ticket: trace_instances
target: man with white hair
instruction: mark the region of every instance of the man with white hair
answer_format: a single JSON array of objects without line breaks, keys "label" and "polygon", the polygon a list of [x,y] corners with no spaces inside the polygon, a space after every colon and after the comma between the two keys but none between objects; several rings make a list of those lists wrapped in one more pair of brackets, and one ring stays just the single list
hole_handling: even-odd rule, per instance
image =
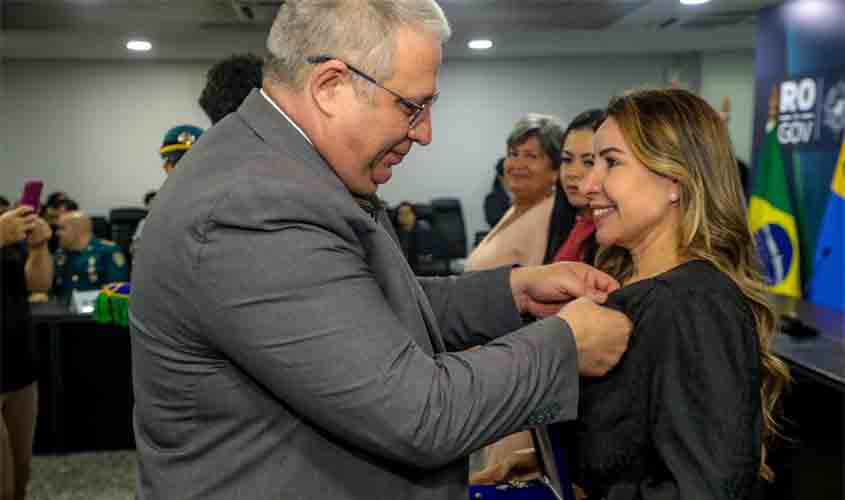
[{"label": "man with white hair", "polygon": [[[439,6],[432,0],[289,0],[281,7],[267,42],[270,53],[263,88],[250,94],[239,109],[208,130],[159,193],[145,229],[145,248],[136,263],[130,309],[135,397],[135,430],[139,458],[137,498],[258,499],[466,499],[469,453],[505,435],[535,425],[576,416],[579,373],[601,374],[612,368],[626,348],[630,325],[624,316],[583,298],[561,305],[571,297],[585,295],[600,301],[618,286],[611,278],[583,264],[497,269],[454,278],[416,279],[407,265],[376,193],[415,143],[427,145],[432,137],[430,113],[436,98],[442,45],[451,31]],[[548,316],[523,328],[520,313]]]}]

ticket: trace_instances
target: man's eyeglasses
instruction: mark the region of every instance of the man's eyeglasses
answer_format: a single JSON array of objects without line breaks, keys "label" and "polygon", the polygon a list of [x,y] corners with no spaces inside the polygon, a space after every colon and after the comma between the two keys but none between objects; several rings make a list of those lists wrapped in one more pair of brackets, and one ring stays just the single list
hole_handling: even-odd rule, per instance
[{"label": "man's eyeglasses", "polygon": [[311,64],[319,64],[327,62],[331,60],[337,60],[344,63],[350,71],[367,81],[386,91],[398,99],[402,106],[406,108],[410,114],[409,117],[409,128],[413,129],[419,124],[424,114],[438,99],[439,93],[432,95],[424,104],[419,104],[402,96],[398,93],[382,85],[369,75],[352,65],[336,57],[326,55],[308,57],[307,62]]}]

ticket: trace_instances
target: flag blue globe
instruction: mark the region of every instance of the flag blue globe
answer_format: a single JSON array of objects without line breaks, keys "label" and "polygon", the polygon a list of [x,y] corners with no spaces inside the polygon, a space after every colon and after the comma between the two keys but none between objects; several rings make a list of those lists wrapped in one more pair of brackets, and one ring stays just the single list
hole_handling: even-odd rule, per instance
[{"label": "flag blue globe", "polygon": [[758,229],[754,235],[764,269],[766,279],[769,286],[774,286],[782,282],[788,274],[791,267],[794,254],[792,242],[787,232],[780,224],[767,224]]}]

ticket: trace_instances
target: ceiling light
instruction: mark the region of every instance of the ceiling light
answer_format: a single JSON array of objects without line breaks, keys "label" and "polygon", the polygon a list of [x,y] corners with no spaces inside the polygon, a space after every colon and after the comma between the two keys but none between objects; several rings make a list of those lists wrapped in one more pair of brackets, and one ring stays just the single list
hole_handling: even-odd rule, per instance
[{"label": "ceiling light", "polygon": [[131,40],[126,43],[126,48],[133,51],[148,51],[152,49],[152,45],[149,41],[143,40]]},{"label": "ceiling light", "polygon": [[680,0],[680,3],[684,5],[697,5],[704,4],[710,2],[710,0]]},{"label": "ceiling light", "polygon": [[474,50],[485,50],[489,49],[493,46],[493,42],[491,40],[483,39],[475,39],[477,40],[472,40],[468,43],[468,47]]},{"label": "ceiling light", "polygon": [[816,0],[805,0],[805,1],[796,3],[795,6],[802,15],[812,17],[820,17],[831,14],[829,5],[822,1]]}]

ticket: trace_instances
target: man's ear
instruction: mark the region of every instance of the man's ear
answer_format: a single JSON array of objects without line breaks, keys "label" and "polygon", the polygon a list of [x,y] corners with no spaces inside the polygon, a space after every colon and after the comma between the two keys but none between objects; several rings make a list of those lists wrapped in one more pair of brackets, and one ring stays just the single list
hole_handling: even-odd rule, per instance
[{"label": "man's ear", "polygon": [[343,63],[337,60],[330,60],[323,63],[318,64],[310,75],[306,84],[313,100],[318,109],[323,113],[329,116],[334,116],[343,104],[345,93],[350,91],[348,70]]}]

